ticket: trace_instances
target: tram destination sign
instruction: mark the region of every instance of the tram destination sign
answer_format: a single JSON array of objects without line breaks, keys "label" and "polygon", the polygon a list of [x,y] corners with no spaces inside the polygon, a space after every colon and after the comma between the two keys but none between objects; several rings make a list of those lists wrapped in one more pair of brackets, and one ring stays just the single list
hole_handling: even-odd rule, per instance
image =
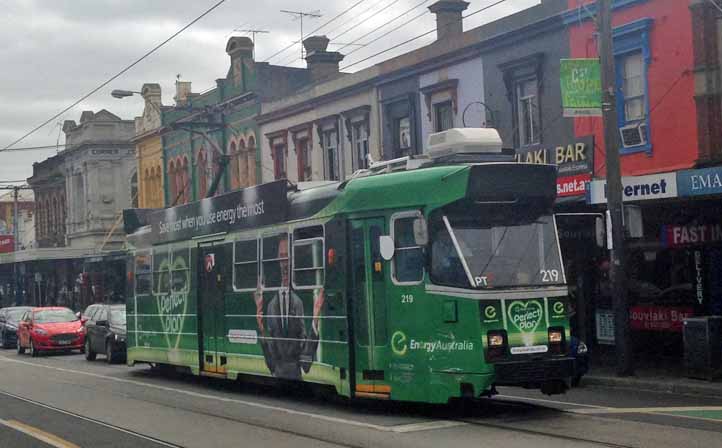
[{"label": "tram destination sign", "polygon": [[287,184],[285,179],[236,191],[184,205],[165,209],[153,212],[150,218],[152,238],[154,243],[158,243],[182,240],[207,235],[273,224],[286,220],[288,207],[287,196]]}]

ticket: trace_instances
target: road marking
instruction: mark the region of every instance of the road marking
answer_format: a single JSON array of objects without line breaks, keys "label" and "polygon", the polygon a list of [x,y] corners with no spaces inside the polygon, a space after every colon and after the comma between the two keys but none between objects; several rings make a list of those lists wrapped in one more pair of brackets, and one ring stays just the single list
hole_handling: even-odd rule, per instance
[{"label": "road marking", "polygon": [[691,412],[717,412],[722,411],[722,406],[710,406],[706,407],[652,407],[630,408],[619,408],[609,407],[598,409],[584,409],[572,410],[569,412],[573,412],[583,414],[615,414],[638,413],[660,413]]},{"label": "road marking", "polygon": [[[194,397],[219,401],[227,403],[232,403],[265,410],[279,412],[296,416],[312,418],[326,422],[342,424],[385,432],[395,432],[396,428],[403,428],[410,425],[384,426],[353,420],[319,414],[277,406],[248,401],[205,394],[166,386],[162,386],[139,381],[112,377],[104,375],[64,368],[50,366],[40,363],[35,363],[9,358],[5,356],[0,356],[4,361],[62,372],[75,374],[112,381],[119,383],[135,385]],[[459,426],[467,423],[442,420],[437,421],[423,422],[429,424],[447,425],[452,423]],[[428,430],[422,426],[419,431]],[[414,432],[408,429],[402,432]]]},{"label": "road marking", "polygon": [[403,425],[400,425],[392,427],[392,432],[399,433],[406,433],[450,428],[467,425],[467,423],[459,421],[453,421],[441,420],[439,421],[433,421]]},{"label": "road marking", "polygon": [[8,420],[0,419],[0,425],[2,425],[27,435],[35,439],[43,442],[56,448],[81,448],[77,445],[67,441],[59,437],[29,425],[13,420]]},{"label": "road marking", "polygon": [[[545,399],[524,397],[508,395],[499,394],[493,397],[496,398],[510,399],[518,401],[524,401],[535,402],[560,405],[581,407],[593,409],[609,409],[609,407],[588,404],[584,404],[560,401]],[[571,411],[575,411],[572,409],[564,409]]]},{"label": "road marking", "polygon": [[[153,442],[153,443],[172,448],[178,448],[181,447],[158,439],[125,429],[121,427],[113,425],[94,419],[90,418],[68,411],[52,406],[45,404],[4,391],[0,391],[0,393],[18,400],[56,412],[98,425],[139,438]],[[75,444],[69,444],[67,448],[77,447]],[[64,444],[61,448],[66,448]]]}]

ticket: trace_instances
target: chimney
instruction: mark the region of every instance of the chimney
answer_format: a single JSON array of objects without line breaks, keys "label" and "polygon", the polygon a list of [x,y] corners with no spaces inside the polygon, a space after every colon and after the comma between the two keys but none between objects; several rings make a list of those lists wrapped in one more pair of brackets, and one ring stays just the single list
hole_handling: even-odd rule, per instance
[{"label": "chimney", "polygon": [[187,102],[189,97],[192,96],[191,85],[192,83],[189,81],[184,81],[176,80],[176,94],[174,98],[177,105],[185,105]]},{"label": "chimney", "polygon": [[463,33],[462,12],[467,9],[469,3],[462,0],[441,0],[429,6],[429,10],[436,15],[437,27],[437,40],[454,37]]},{"label": "chimney", "polygon": [[340,52],[328,52],[327,48],[330,41],[326,36],[312,36],[302,41],[306,51],[306,57],[307,67],[311,74],[311,78],[313,82],[332,77],[339,74],[339,63],[345,58]]},{"label": "chimney", "polygon": [[141,89],[141,94],[144,99],[146,103],[150,103],[155,105],[159,107],[162,105],[161,92],[161,88],[159,84],[155,83],[144,83]]},{"label": "chimney", "polygon": [[227,41],[226,52],[230,57],[232,63],[237,58],[241,57],[250,58],[254,58],[254,43],[250,38],[243,36],[234,36]]}]

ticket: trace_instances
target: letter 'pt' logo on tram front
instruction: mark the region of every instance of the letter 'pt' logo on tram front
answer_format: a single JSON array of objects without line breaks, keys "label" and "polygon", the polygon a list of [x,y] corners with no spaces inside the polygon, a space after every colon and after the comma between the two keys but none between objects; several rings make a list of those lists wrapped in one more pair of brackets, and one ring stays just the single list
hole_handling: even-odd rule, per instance
[{"label": "letter 'pt' logo on tram front", "polygon": [[393,353],[399,356],[403,356],[407,353],[408,349],[407,336],[401,331],[396,331],[391,338],[391,346]]}]

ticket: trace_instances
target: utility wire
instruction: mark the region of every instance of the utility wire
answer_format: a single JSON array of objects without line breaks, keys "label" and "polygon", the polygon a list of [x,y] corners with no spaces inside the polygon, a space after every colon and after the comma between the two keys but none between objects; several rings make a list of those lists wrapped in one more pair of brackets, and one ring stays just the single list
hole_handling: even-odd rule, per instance
[{"label": "utility wire", "polygon": [[[312,35],[318,31],[347,13],[366,0],[359,0],[351,6],[312,31],[305,35]],[[263,62],[268,62],[272,59],[281,54],[287,51],[295,46],[297,42],[295,41],[283,48],[264,60]]]},{"label": "utility wire", "polygon": [[[369,60],[387,52],[395,49],[426,36],[438,30],[435,28],[414,37],[398,44],[376,53],[372,55],[353,63],[348,65],[341,68],[341,70],[346,70],[349,68]],[[462,17],[461,21],[462,20],[485,11],[493,7],[503,3],[508,0],[498,0],[496,2],[481,8],[470,13]],[[450,26],[454,23],[451,23],[446,26]]]},{"label": "utility wire", "polygon": [[[369,20],[385,11],[396,4],[400,0],[394,0],[389,4],[382,8],[378,10],[366,18],[361,20],[341,33],[333,37],[332,40],[336,40],[348,33],[352,31],[362,25],[366,24]],[[391,22],[385,22],[384,26],[390,23]]]},{"label": "utility wire", "polygon": [[159,44],[154,47],[138,59],[85,95],[60,112],[50,118],[7,146],[3,148],[0,152],[8,150],[13,146],[22,141],[57,118],[61,116],[98,91],[113,81],[121,76],[169,42],[224,3],[227,0],[219,0],[207,10]]},{"label": "utility wire", "polygon": [[407,25],[417,20],[428,13],[427,11],[423,11],[419,14],[418,14],[407,21],[392,29],[372,40],[368,42],[362,46],[355,49],[347,53],[346,56],[348,56],[361,50],[383,38],[397,31]]},{"label": "utility wire", "polygon": [[722,6],[721,6],[714,0],[709,0],[709,1],[718,11],[722,12]]},{"label": "utility wire", "polygon": [[[412,7],[376,28],[359,37],[340,48],[338,51],[342,50],[348,46],[355,43],[379,30],[389,25],[410,12],[415,9],[430,1],[431,0],[423,0]],[[390,31],[392,32],[405,25],[415,20],[422,15],[427,13],[427,11],[423,11],[423,13],[397,27]],[[378,38],[366,44],[367,45],[378,40]],[[357,49],[349,53],[350,54],[359,50]]]},{"label": "utility wire", "polygon": [[[329,35],[343,28],[345,28],[360,18],[365,14],[378,6],[387,0],[379,0],[368,7],[359,13],[354,17],[346,21],[341,23],[334,27],[329,30],[325,31]],[[339,37],[337,36],[331,38],[331,40],[335,40]],[[393,0],[393,4],[397,3],[400,0]],[[365,19],[361,21],[370,19],[373,15]]]}]

